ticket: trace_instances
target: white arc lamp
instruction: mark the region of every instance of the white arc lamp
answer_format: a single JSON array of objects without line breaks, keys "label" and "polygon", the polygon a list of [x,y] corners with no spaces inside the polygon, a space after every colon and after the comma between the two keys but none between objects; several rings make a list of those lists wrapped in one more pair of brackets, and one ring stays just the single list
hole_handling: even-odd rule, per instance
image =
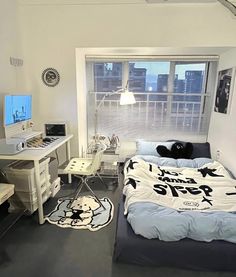
[{"label": "white arc lamp", "polygon": [[98,112],[106,97],[117,94],[120,94],[120,105],[128,105],[135,104],[136,102],[133,92],[130,92],[128,88],[129,84],[129,81],[127,81],[125,88],[122,88],[116,91],[109,92],[105,94],[97,106],[95,110],[95,141],[99,140],[98,139],[97,129],[98,125]]}]

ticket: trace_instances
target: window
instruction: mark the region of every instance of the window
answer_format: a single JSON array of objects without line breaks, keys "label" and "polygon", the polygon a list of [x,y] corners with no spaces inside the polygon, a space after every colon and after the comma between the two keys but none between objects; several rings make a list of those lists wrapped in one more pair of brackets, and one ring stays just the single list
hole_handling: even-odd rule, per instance
[{"label": "window", "polygon": [[100,92],[107,92],[115,90],[120,86],[121,88],[122,82],[122,74],[121,76],[122,70],[122,63],[94,63],[94,85],[95,91]]},{"label": "window", "polygon": [[88,137],[94,136],[94,116],[95,108],[107,92],[115,91],[125,86],[128,81],[130,91],[133,91],[136,99],[136,104],[129,106],[119,106],[119,95],[114,95],[105,98],[98,112],[98,132],[110,137],[114,133],[120,137],[120,139],[133,140],[139,138],[160,140],[161,139],[181,138],[193,136],[206,136],[209,123],[209,112],[211,103],[207,89],[207,80],[208,68],[210,63],[206,60],[200,61],[162,60],[155,60],[151,59],[141,60],[120,60],[116,59],[107,61],[87,61],[88,112]]}]

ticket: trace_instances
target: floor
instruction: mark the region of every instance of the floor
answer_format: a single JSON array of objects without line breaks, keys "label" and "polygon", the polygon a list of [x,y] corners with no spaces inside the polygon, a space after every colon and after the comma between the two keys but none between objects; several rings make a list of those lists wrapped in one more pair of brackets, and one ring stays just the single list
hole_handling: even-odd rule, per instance
[{"label": "floor", "polygon": [[[231,277],[236,276],[236,273],[198,272],[171,268],[143,267],[133,265],[117,263],[112,263],[112,257],[116,225],[117,204],[121,193],[121,188],[116,185],[110,183],[109,190],[105,189],[103,185],[97,181],[91,185],[99,197],[109,197],[114,204],[115,208],[115,213],[112,222],[107,226],[95,232],[84,230],[63,229],[51,224],[38,225],[37,213],[31,216],[22,216],[0,240],[0,277],[13,277],[17,276],[32,277],[58,277],[65,276],[88,277],[125,277],[136,276],[134,277],[148,276],[169,277],[167,276],[210,277],[216,276],[223,277]],[[73,193],[76,187],[76,182],[71,185],[64,184],[57,197],[50,199],[44,207],[47,214],[55,207],[58,197],[62,197]]]}]

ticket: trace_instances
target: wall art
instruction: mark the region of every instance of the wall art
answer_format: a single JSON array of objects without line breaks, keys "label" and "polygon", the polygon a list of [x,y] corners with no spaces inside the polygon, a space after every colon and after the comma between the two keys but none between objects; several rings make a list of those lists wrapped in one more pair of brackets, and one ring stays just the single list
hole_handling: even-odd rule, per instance
[{"label": "wall art", "polygon": [[232,97],[235,74],[235,68],[230,68],[218,72],[217,90],[216,93],[214,111],[219,113],[228,114],[230,109],[230,102]]},{"label": "wall art", "polygon": [[50,87],[54,87],[55,86],[59,83],[60,79],[60,76],[57,70],[53,68],[48,68],[44,70],[42,74],[42,80],[44,83],[46,85]]}]

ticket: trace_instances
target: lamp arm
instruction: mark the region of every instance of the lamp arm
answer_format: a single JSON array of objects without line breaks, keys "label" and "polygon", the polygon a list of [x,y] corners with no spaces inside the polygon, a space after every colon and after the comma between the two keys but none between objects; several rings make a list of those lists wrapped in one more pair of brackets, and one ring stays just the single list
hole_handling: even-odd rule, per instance
[{"label": "lamp arm", "polygon": [[98,138],[96,137],[98,137],[97,133],[98,119],[98,112],[106,97],[110,96],[124,92],[128,91],[129,87],[129,81],[128,79],[125,87],[126,88],[121,88],[115,91],[109,92],[104,95],[98,104],[95,109],[95,142],[96,142]]},{"label": "lamp arm", "polygon": [[108,97],[123,91],[123,89],[119,89],[119,90],[106,93],[100,101],[96,108],[96,111],[98,111],[100,107],[103,103],[106,97]]},{"label": "lamp arm", "polygon": [[97,130],[98,116],[98,112],[106,97],[113,96],[111,95],[117,94],[125,90],[123,89],[119,89],[119,90],[106,93],[102,98],[97,106],[95,110],[95,137],[97,134]]}]

